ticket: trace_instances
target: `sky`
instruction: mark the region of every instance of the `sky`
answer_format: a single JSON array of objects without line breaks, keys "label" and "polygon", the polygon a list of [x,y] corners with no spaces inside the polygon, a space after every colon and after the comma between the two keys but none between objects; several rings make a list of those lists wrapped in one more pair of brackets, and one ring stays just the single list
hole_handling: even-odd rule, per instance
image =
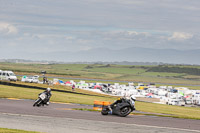
[{"label": "sky", "polygon": [[100,48],[106,48],[114,50],[118,50],[127,48],[136,47],[159,49],[166,49],[187,50],[200,49],[200,0],[0,0],[0,48],[3,52],[4,56],[0,54],[0,59],[6,55],[4,54],[9,54],[15,57],[17,53],[21,52],[40,53],[44,53],[64,51],[82,51]]}]

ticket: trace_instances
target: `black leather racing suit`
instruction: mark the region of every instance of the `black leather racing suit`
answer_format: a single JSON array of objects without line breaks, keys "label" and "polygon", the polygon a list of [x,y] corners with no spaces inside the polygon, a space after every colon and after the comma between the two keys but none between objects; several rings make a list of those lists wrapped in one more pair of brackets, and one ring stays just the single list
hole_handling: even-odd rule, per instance
[{"label": "black leather racing suit", "polygon": [[45,91],[39,94],[39,95],[43,93],[45,93],[47,97],[43,102],[45,103],[43,104],[47,104],[47,102],[49,102],[51,96],[52,96],[51,92],[47,92],[45,89]]},{"label": "black leather racing suit", "polygon": [[111,109],[113,109],[115,105],[119,104],[117,103],[122,103],[124,99],[125,100],[126,99],[120,98],[120,99],[115,101],[115,102],[110,105]]}]

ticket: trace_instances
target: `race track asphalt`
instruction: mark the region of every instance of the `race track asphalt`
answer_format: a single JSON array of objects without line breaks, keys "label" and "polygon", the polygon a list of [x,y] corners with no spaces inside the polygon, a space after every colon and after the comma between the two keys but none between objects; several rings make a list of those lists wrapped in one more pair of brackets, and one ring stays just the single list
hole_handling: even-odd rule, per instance
[{"label": "race track asphalt", "polygon": [[151,116],[139,115],[130,115],[126,117],[120,117],[111,115],[105,116],[101,115],[100,112],[92,112],[88,111],[72,110],[72,108],[86,108],[90,109],[93,107],[88,105],[68,104],[52,103],[48,106],[40,107],[33,107],[34,100],[18,100],[0,99],[0,127],[28,130],[36,131],[53,133],[60,132],[69,132],[91,133],[110,132],[108,133],[115,132],[115,133],[122,132],[136,132],[140,133],[145,132],[154,133],[161,132],[165,133],[170,132],[177,133],[200,132],[200,120],[183,119],[164,117]]}]

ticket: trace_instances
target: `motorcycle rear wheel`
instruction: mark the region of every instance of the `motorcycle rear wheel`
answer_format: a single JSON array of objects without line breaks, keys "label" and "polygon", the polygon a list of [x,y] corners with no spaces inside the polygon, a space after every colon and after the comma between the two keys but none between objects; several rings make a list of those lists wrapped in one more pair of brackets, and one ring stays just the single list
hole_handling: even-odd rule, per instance
[{"label": "motorcycle rear wheel", "polygon": [[126,106],[127,107],[122,107],[124,108],[120,109],[120,115],[121,117],[125,117],[130,114],[132,110],[131,109],[130,107]]}]

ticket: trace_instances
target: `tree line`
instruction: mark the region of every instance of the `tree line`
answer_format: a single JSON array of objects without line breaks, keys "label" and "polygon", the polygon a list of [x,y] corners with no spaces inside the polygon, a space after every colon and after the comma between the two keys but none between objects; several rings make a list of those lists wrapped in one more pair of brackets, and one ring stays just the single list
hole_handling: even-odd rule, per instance
[{"label": "tree line", "polygon": [[192,75],[200,75],[200,69],[196,68],[188,68],[184,67],[186,68],[175,67],[161,66],[155,66],[157,67],[152,67],[148,68],[146,72],[164,72],[179,73],[184,73]]}]

